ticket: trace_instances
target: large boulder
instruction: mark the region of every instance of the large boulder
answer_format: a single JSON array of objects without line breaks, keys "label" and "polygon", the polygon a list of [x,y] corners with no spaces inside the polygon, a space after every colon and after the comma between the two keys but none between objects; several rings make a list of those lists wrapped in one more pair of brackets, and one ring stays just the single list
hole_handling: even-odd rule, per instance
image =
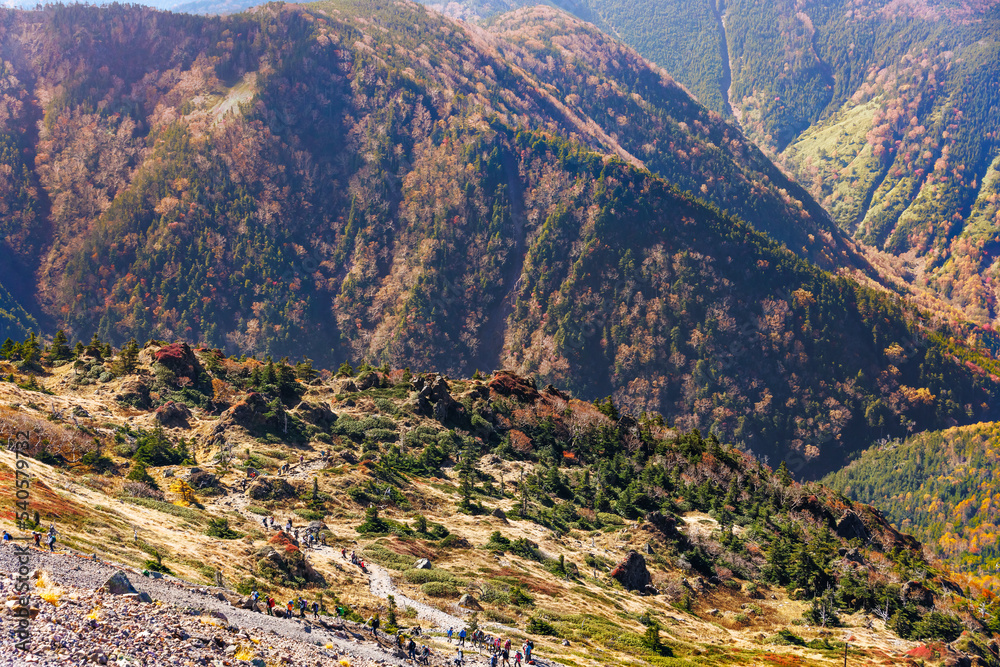
[{"label": "large boulder", "polygon": [[837,524],[836,531],[837,536],[845,540],[858,539],[865,543],[871,538],[871,534],[858,514],[851,510],[846,510]]},{"label": "large boulder", "polygon": [[415,561],[414,566],[413,564],[414,569],[432,569],[432,564],[428,559],[424,558],[420,558]]},{"label": "large boulder", "polygon": [[677,530],[677,522],[675,518],[671,516],[665,515],[658,511],[654,511],[647,515],[644,527],[648,530],[654,531],[666,538],[674,540],[680,539],[684,536]]},{"label": "large boulder", "polygon": [[188,420],[191,418],[192,414],[190,410],[185,404],[169,401],[157,409],[154,415],[155,420],[160,424],[166,427],[190,428]]},{"label": "large boulder", "polygon": [[162,347],[154,353],[154,357],[157,362],[174,373],[177,379],[186,378],[192,382],[197,382],[201,369],[200,363],[188,343],[174,343]]},{"label": "large boulder", "polygon": [[372,388],[378,388],[382,386],[382,380],[380,375],[375,371],[367,371],[357,378],[356,383],[358,390],[363,391]]},{"label": "large boulder", "polygon": [[636,551],[632,550],[626,556],[611,572],[610,576],[621,584],[627,590],[646,592],[652,581],[643,556]]},{"label": "large boulder", "polygon": [[337,419],[337,415],[326,405],[310,403],[306,401],[302,401],[294,410],[295,413],[307,422],[322,427],[327,427],[333,424]]},{"label": "large boulder", "polygon": [[217,489],[219,485],[217,477],[211,473],[197,469],[190,474],[187,480],[188,484],[200,494],[208,490]]},{"label": "large boulder", "polygon": [[461,596],[458,602],[458,606],[465,609],[477,610],[478,611],[484,609],[472,595],[466,593]]},{"label": "large boulder", "polygon": [[113,595],[137,595],[138,592],[131,583],[127,576],[122,572],[116,572],[104,583],[100,590],[104,591]]},{"label": "large boulder", "polygon": [[258,478],[248,489],[246,493],[251,498],[255,500],[278,500],[293,497],[297,495],[296,489],[284,479],[280,478]]},{"label": "large boulder", "polygon": [[124,405],[128,405],[138,409],[148,409],[152,404],[150,393],[150,388],[143,380],[136,378],[129,378],[122,383],[114,397],[115,401]]}]

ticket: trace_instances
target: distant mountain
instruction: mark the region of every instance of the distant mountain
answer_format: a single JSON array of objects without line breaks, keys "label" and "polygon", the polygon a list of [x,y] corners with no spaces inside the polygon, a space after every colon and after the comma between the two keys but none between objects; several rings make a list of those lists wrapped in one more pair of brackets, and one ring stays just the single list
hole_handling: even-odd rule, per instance
[{"label": "distant mountain", "polygon": [[560,385],[589,400],[608,395],[638,411],[655,409],[683,427],[721,433],[808,476],[828,470],[874,437],[992,417],[1000,381],[983,370],[989,359],[965,344],[969,330],[935,325],[896,298],[816,267],[871,269],[810,198],[780,173],[734,128],[692,101],[669,76],[590,28],[553,10],[525,10],[482,29],[458,23],[414,4],[360,2],[262,7],[247,14],[208,18],[129,7],[58,7],[0,14],[6,73],[1,132],[26,144],[4,155],[5,207],[25,213],[5,226],[5,249],[37,278],[29,295],[46,314],[83,340],[95,332],[108,341],[182,337],[244,354],[309,357],[333,366],[346,359],[435,369],[456,375],[507,366]]},{"label": "distant mountain", "polygon": [[979,583],[996,585],[996,568],[1000,561],[1000,545],[997,540],[1000,511],[995,499],[1000,491],[995,472],[1000,456],[996,448],[1000,425],[994,422],[954,428],[943,431],[918,434],[904,441],[887,441],[865,452],[849,466],[827,477],[825,482],[852,498],[872,503],[885,511],[887,517],[902,530],[924,541],[958,570],[983,577]]}]

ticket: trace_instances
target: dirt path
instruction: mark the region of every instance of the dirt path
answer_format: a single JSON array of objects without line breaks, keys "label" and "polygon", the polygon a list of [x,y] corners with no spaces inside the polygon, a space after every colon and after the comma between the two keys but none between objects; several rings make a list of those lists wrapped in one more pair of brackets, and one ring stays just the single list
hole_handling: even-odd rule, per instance
[{"label": "dirt path", "polygon": [[[393,582],[391,576],[385,568],[372,564],[366,564],[370,571],[369,588],[373,596],[385,599],[391,594],[400,608],[409,607],[415,610],[419,619],[429,621],[444,631],[451,626],[456,632],[469,624],[465,619],[441,610],[433,606],[408,598]],[[484,622],[480,626],[503,632],[517,632],[516,628],[512,628],[498,623]]]},{"label": "dirt path", "polygon": [[366,564],[371,573],[369,581],[369,587],[372,595],[379,598],[386,599],[390,594],[394,596],[396,603],[400,608],[409,607],[415,610],[419,619],[427,621],[444,630],[450,627],[454,628],[457,633],[460,628],[467,627],[466,620],[405,596],[393,583],[390,575],[386,569],[373,564]]}]

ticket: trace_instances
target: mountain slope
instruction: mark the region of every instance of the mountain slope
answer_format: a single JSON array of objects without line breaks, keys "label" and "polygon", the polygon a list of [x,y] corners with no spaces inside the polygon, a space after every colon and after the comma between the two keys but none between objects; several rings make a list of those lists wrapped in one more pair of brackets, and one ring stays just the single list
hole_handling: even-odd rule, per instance
[{"label": "mountain slope", "polygon": [[[980,323],[991,322],[996,316],[996,161],[998,154],[1000,82],[1000,9],[994,1],[966,3],[885,0],[759,3],[748,0],[681,2],[620,2],[616,0],[589,0],[564,6],[665,68],[709,108],[739,122],[743,131],[790,171],[827,208],[841,227],[865,243],[904,258],[896,269],[918,291],[943,299]],[[508,8],[471,0],[441,6],[443,10],[470,18],[489,17]]]},{"label": "mountain slope", "polygon": [[21,306],[1,284],[0,286],[0,340],[12,339],[17,340],[25,338],[30,331],[39,332],[39,326],[36,320],[28,313]]},{"label": "mountain slope", "polygon": [[[466,27],[414,5],[360,3],[264,8],[251,14],[209,19],[130,8],[55,7],[38,12],[4,14],[11,69],[43,111],[32,177],[47,208],[36,294],[49,313],[85,340],[95,331],[110,341],[182,336],[252,354],[305,354],[330,365],[346,359],[427,367],[454,374],[507,366],[562,384],[587,399],[612,394],[618,402],[734,438],[763,455],[789,459],[797,474],[812,475],[836,467],[848,451],[876,437],[989,417],[998,382],[981,370],[979,352],[947,345],[948,331],[926,338],[930,322],[895,299],[822,272],[733,216],[747,216],[802,256],[837,267],[858,257],[808,200],[734,131],[693,103],[670,79],[581,25],[549,11],[531,12],[486,31]],[[673,143],[641,156],[653,168],[730,212],[681,191],[647,170],[636,153],[656,136]],[[577,80],[593,78],[608,107],[620,106],[636,126],[622,127]],[[541,66],[542,39],[550,39],[567,68]],[[567,40],[553,36],[558,25],[575,32]],[[12,115],[8,132],[30,124]]]},{"label": "mountain slope", "polygon": [[[0,421],[0,437],[27,430],[34,434],[17,468],[32,473],[27,522],[16,528],[6,512],[0,524],[20,538],[39,525],[57,524],[57,548],[171,576],[138,584],[171,611],[187,607],[226,614],[226,624],[277,630],[286,651],[289,638],[312,645],[301,662],[336,658],[315,645],[359,658],[404,662],[388,645],[397,627],[431,645],[436,667],[448,664],[445,628],[480,628],[518,644],[531,638],[539,661],[595,665],[839,664],[845,647],[831,637],[835,627],[849,627],[852,660],[902,662],[907,654],[963,659],[988,642],[984,629],[995,620],[977,604],[986,598],[922,555],[919,542],[892,529],[873,508],[846,500],[818,484],[800,485],[714,438],[667,428],[661,419],[620,414],[608,401],[590,404],[506,371],[470,381],[382,367],[328,371],[234,357],[176,342],[114,352],[99,345],[88,351],[48,350],[41,367],[26,373],[0,361],[16,382],[0,381]],[[31,566],[45,569],[33,601],[45,616],[87,614],[78,604],[47,605],[80,590],[59,591],[54,584],[98,587],[97,563],[30,552]],[[291,622],[252,612],[247,595],[256,589],[263,598],[318,600],[326,612]],[[63,637],[72,647],[100,636],[122,599],[109,595],[89,629]],[[274,642],[238,640],[238,657],[274,657]],[[60,644],[36,635],[31,648],[55,665]],[[380,612],[385,638],[364,633],[360,621]],[[14,454],[0,451],[0,477],[13,480]],[[178,643],[183,656],[204,648],[195,639]],[[105,650],[132,653],[135,644],[124,639]],[[484,664],[487,657],[468,649],[470,664]],[[0,485],[0,497],[13,499],[13,483]],[[335,605],[343,607],[347,623],[333,617]],[[261,517],[274,517],[277,527],[265,527]],[[429,559],[430,568],[417,569],[417,558]],[[346,552],[368,563],[356,567]],[[454,603],[468,591],[465,609]]]}]

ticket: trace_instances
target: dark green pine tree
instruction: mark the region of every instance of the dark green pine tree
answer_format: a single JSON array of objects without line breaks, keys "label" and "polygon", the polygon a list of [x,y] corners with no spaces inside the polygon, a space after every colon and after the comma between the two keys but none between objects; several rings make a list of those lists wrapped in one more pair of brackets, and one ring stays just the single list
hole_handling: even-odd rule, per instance
[{"label": "dark green pine tree", "polygon": [[117,369],[120,375],[127,375],[133,373],[136,369],[138,365],[139,349],[137,342],[134,337],[125,344],[120,353],[117,365]]},{"label": "dark green pine tree", "polygon": [[68,339],[64,331],[60,328],[54,336],[53,342],[48,351],[48,356],[51,361],[65,360],[72,357],[72,351],[68,345]]}]

